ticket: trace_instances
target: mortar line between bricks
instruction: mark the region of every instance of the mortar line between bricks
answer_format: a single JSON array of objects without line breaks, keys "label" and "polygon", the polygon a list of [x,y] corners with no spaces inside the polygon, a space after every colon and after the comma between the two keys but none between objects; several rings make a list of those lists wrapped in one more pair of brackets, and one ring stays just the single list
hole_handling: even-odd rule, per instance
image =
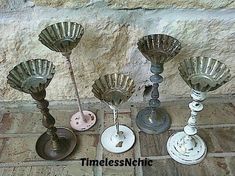
[{"label": "mortar line between bricks", "polygon": [[73,159],[75,160],[71,160],[55,161],[42,160],[36,161],[29,161],[17,162],[1,163],[0,164],[0,168],[11,167],[20,167],[37,166],[56,166],[60,165],[60,166],[73,164],[77,163],[81,163],[83,162],[79,159]]},{"label": "mortar line between bricks", "polygon": [[[215,128],[222,128],[231,127],[235,127],[235,124],[215,124],[213,125],[197,125],[197,128],[200,129]],[[181,130],[186,126],[174,126],[169,129],[170,130]]]},{"label": "mortar line between bricks", "polygon": [[225,152],[223,153],[208,153],[207,156],[212,157],[234,157],[235,156],[235,152]]},{"label": "mortar line between bricks", "polygon": [[[141,158],[140,144],[139,131],[137,125],[136,127],[135,119],[137,118],[135,118],[137,114],[137,109],[135,108],[131,108],[131,115],[132,125],[134,129],[136,138],[136,143],[134,147],[134,152],[135,158]],[[143,176],[143,171],[142,166],[138,166],[140,167],[135,167],[135,175],[138,176]]]},{"label": "mortar line between bricks", "polygon": [[[10,133],[0,134],[0,138],[11,138],[26,137],[38,137],[44,133],[45,132],[40,132],[42,133]],[[80,132],[77,136],[79,137],[81,135],[89,135],[100,134],[97,132],[90,132],[86,131],[88,132]]]},{"label": "mortar line between bricks", "polygon": [[[32,113],[40,113],[40,112],[36,107],[35,102],[24,100],[26,101],[16,101],[12,102],[4,101],[0,101],[0,111],[3,113],[11,112],[12,113],[27,113],[25,112]],[[73,111],[77,108],[76,103],[76,101],[73,102],[69,101],[70,102],[62,101],[50,101],[50,109],[51,111],[60,109],[62,111]],[[218,103],[229,104],[235,105],[235,96],[229,95],[228,95],[223,98],[214,97],[210,97],[205,103],[206,104],[214,104]],[[165,101],[162,100],[162,103],[161,103],[163,107],[177,103],[179,104],[183,103],[188,102],[192,99],[188,98],[183,98],[178,97],[177,99],[168,99]],[[126,107],[144,108],[144,107],[148,106],[148,102],[144,102],[134,101],[132,102],[128,102],[124,104],[126,105],[119,107],[122,109],[126,109]],[[88,102],[84,103],[83,104],[84,107],[89,106],[85,109],[106,109],[107,111],[111,110],[106,107],[106,106],[101,104],[97,102],[87,103]],[[92,108],[90,108],[91,106],[92,104]]]},{"label": "mortar line between bricks", "polygon": [[[43,135],[41,134],[45,132],[40,132],[42,133],[10,133],[0,134],[0,138],[5,138],[9,137],[9,138],[26,137],[37,137],[41,135]],[[220,128],[235,127],[235,124],[220,124],[216,125],[198,125],[197,128],[200,129],[216,128]],[[85,132],[79,133],[78,137],[79,135],[83,135],[98,134],[101,134],[99,133],[90,131],[90,132],[89,131]],[[172,127],[168,130],[183,130],[184,126],[180,126],[178,127]],[[134,121],[133,123],[133,127],[136,127],[136,128],[134,128],[136,133],[139,132],[138,126],[137,128],[136,125]]]},{"label": "mortar line between bricks", "polygon": [[[235,152],[225,152],[223,153],[208,153],[206,157],[212,158],[213,157],[235,157]],[[171,158],[170,155],[165,155],[163,156],[153,156],[141,157],[141,159],[145,159],[145,158],[153,160],[158,160],[169,159]]]},{"label": "mortar line between bricks", "polygon": [[[96,148],[96,159],[98,160],[102,160],[103,156],[102,158],[103,154],[103,150],[102,146],[100,142],[100,137],[99,140],[98,144]],[[97,113],[97,118],[99,118],[101,122],[101,128],[98,130],[100,130],[99,133],[100,135],[104,128],[104,110],[99,110]],[[102,176],[102,173],[103,171],[101,166],[94,166],[93,172],[94,170],[94,176]]]}]

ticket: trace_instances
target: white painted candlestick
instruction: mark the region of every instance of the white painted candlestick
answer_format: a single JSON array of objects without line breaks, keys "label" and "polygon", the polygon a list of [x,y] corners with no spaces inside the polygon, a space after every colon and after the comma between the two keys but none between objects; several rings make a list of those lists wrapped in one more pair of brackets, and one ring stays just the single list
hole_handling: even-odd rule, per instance
[{"label": "white painted candlestick", "polygon": [[191,115],[186,126],[184,127],[184,131],[173,134],[168,140],[167,145],[167,149],[170,156],[175,160],[180,163],[188,165],[195,164],[196,164],[202,161],[205,157],[207,152],[207,148],[204,142],[197,134],[196,122],[197,120],[197,115],[203,108],[203,106],[201,102],[206,99],[206,93],[193,90],[191,95],[194,101],[189,104],[189,108],[191,109]]},{"label": "white painted candlestick", "polygon": [[114,120],[114,126],[108,127],[110,128],[105,129],[101,136],[101,143],[104,148],[109,151],[113,153],[122,153],[128,150],[134,145],[135,141],[135,137],[134,133],[131,129],[126,126],[122,125],[119,125],[118,118],[118,112],[116,108],[112,106],[109,107],[113,110]]}]

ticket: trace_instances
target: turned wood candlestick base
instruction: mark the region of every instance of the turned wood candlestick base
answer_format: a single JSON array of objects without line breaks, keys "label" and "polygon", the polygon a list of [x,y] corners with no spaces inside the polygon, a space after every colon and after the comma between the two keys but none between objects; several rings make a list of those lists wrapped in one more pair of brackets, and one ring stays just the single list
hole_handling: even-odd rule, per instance
[{"label": "turned wood candlestick base", "polygon": [[75,147],[77,142],[77,138],[75,134],[70,130],[66,128],[58,128],[54,127],[55,121],[54,117],[50,114],[48,109],[49,103],[45,98],[46,96],[46,88],[49,84],[53,77],[55,73],[55,67],[52,62],[44,59],[34,59],[36,60],[31,60],[23,62],[16,66],[9,72],[8,79],[8,83],[12,87],[16,89],[25,93],[31,94],[32,98],[37,101],[37,106],[40,110],[43,116],[42,121],[43,127],[47,128],[47,132],[41,135],[37,141],[36,146],[36,151],[39,156],[47,160],[59,160],[63,159],[69,155],[73,151]]},{"label": "turned wood candlestick base", "polygon": [[76,145],[77,141],[77,138],[75,134],[70,130],[66,128],[58,128],[54,127],[55,121],[53,117],[49,112],[48,105],[49,107],[49,103],[48,101],[44,99],[46,95],[46,91],[44,89],[42,92],[30,94],[35,99],[37,103],[37,107],[41,110],[41,112],[43,115],[42,123],[45,128],[47,128],[47,132],[43,133],[39,138],[36,143],[36,151],[40,157],[41,157],[47,160],[59,160],[63,159],[69,155],[74,149]]}]

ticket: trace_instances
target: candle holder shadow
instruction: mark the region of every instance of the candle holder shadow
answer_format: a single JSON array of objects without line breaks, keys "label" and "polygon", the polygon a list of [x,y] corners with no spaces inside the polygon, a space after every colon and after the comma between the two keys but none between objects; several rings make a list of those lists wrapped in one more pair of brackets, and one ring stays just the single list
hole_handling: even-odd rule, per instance
[{"label": "candle holder shadow", "polygon": [[151,35],[145,36],[140,39],[137,44],[139,50],[147,60],[151,61],[151,66],[150,70],[154,75],[150,76],[150,80],[153,84],[153,86],[151,94],[151,98],[149,102],[149,106],[142,110],[138,112],[136,119],[136,123],[140,130],[146,133],[151,134],[159,134],[167,130],[170,126],[171,122],[170,118],[168,114],[164,109],[160,108],[159,93],[158,89],[159,85],[163,80],[163,77],[160,75],[163,71],[163,64],[174,58],[179,52],[181,48],[180,42],[174,38],[170,36],[162,34],[153,34]]},{"label": "candle holder shadow", "polygon": [[47,128],[47,132],[43,133],[39,138],[36,143],[36,151],[41,158],[48,160],[59,160],[63,159],[69,155],[74,149],[76,145],[77,141],[76,135],[70,130],[66,128],[58,128],[54,127],[55,121],[53,117],[49,112],[48,105],[49,107],[49,101],[45,100],[46,94],[46,88],[49,84],[53,77],[55,73],[55,67],[52,62],[42,59],[36,59],[34,60],[29,60],[21,63],[13,68],[9,73],[7,77],[7,82],[11,87],[20,91],[31,95],[34,100],[36,100],[37,106],[40,110],[43,115],[42,123],[45,128]]},{"label": "candle holder shadow", "polygon": [[180,163],[188,165],[200,163],[205,157],[207,152],[207,148],[205,143],[200,136],[197,135],[197,126],[196,128],[197,114],[204,108],[202,103],[206,98],[207,92],[215,90],[230,80],[231,76],[230,71],[226,65],[214,59],[206,57],[191,57],[193,58],[187,59],[180,63],[178,68],[181,76],[183,79],[192,89],[191,98],[192,96],[193,100],[189,105],[190,110],[191,108],[191,114],[188,120],[188,124],[184,127],[184,131],[176,133],[169,137],[167,144],[167,149],[170,156],[175,160]]},{"label": "candle holder shadow", "polygon": [[75,78],[70,58],[72,51],[77,45],[82,37],[84,33],[84,29],[81,25],[74,22],[60,22],[51,25],[47,27],[43,30],[41,32],[39,35],[39,41],[44,45],[53,51],[60,52],[66,59],[72,82],[72,83],[74,87],[76,97],[79,111],[72,116],[70,122],[71,127],[76,130],[81,131],[85,131],[89,129],[96,124],[96,116],[93,112],[89,111],[83,111],[81,103]]},{"label": "candle holder shadow", "polygon": [[124,125],[119,125],[118,118],[118,106],[128,100],[134,92],[135,85],[133,80],[129,77],[122,74],[114,74],[110,74],[102,76],[97,80],[95,82],[92,87],[93,87],[92,91],[94,94],[94,96],[109,106],[113,111],[113,115],[114,125],[104,130],[101,136],[101,143],[104,148],[109,151],[113,153],[122,153],[130,149],[134,145],[135,141],[135,136],[133,131],[128,127]]}]

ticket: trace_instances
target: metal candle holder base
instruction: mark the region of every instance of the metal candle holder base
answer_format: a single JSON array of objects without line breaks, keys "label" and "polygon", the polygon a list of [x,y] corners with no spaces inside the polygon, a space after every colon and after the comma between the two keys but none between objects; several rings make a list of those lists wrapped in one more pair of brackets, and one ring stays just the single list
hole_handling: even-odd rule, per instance
[{"label": "metal candle holder base", "polygon": [[206,98],[206,93],[200,92],[193,90],[192,94],[190,95],[192,96],[194,101],[189,104],[189,106],[191,110],[191,116],[189,120],[188,121],[188,125],[184,127],[184,132],[179,132],[172,135],[168,140],[167,145],[167,149],[169,154],[172,158],[180,163],[189,165],[194,164],[196,164],[202,161],[205,157],[207,152],[207,148],[204,141],[197,135],[196,136],[197,131],[196,126],[196,117],[197,113],[201,111],[203,108],[203,106],[201,102],[202,101]]},{"label": "metal candle holder base", "polygon": [[47,160],[59,160],[63,159],[69,155],[74,149],[76,145],[77,140],[76,136],[73,132],[66,128],[58,128],[54,127],[55,121],[53,117],[49,112],[48,105],[49,107],[49,101],[45,100],[46,94],[46,88],[49,84],[54,75],[55,71],[55,67],[52,62],[46,60],[40,59],[31,60],[23,62],[18,65],[14,67],[14,69],[9,72],[8,79],[8,83],[12,87],[18,90],[26,93],[31,94],[32,98],[36,100],[37,106],[41,111],[43,115],[43,119],[42,120],[43,126],[47,128],[47,132],[41,135],[37,141],[36,146],[36,151],[39,156]]},{"label": "metal candle holder base", "polygon": [[106,75],[101,77],[97,80],[95,82],[92,87],[93,87],[92,91],[96,97],[105,103],[109,105],[109,107],[113,110],[114,118],[114,126],[112,126],[104,130],[101,136],[101,143],[104,148],[108,151],[112,152],[113,153],[122,153],[130,149],[131,149],[135,142],[135,136],[133,131],[128,127],[123,125],[119,125],[118,118],[118,109],[117,107],[122,103],[126,101],[130,98],[134,91],[134,81],[130,78],[127,76],[120,74],[109,74],[111,75]]},{"label": "metal candle holder base", "polygon": [[75,148],[76,146],[77,140],[76,136],[70,129],[66,128],[57,128],[56,130],[56,134],[58,137],[58,146],[56,149],[53,147],[51,146],[53,145],[50,137],[48,134],[48,132],[43,133],[38,139],[36,143],[36,151],[38,155],[42,158],[46,160],[61,160],[65,158],[71,154]]},{"label": "metal candle holder base", "polygon": [[138,112],[136,119],[136,123],[139,129],[144,132],[148,134],[159,134],[169,129],[171,122],[170,118],[168,114],[164,109],[160,109],[160,108],[156,110],[156,115],[154,116],[152,116],[152,110],[150,107],[146,107],[146,108]]},{"label": "metal candle holder base", "polygon": [[79,112],[76,113],[71,117],[70,124],[73,129],[80,131],[85,131],[91,128],[96,122],[96,117],[94,113],[90,111],[83,111],[80,100],[77,86],[72,66],[70,58],[72,50],[76,47],[84,33],[84,29],[81,25],[74,22],[61,22],[49,26],[43,30],[42,31],[39,36],[39,41],[44,45],[53,51],[60,52],[66,59],[66,60],[70,74],[71,79],[74,86],[77,101]]},{"label": "metal candle holder base", "polygon": [[104,130],[101,136],[101,143],[104,148],[108,151],[114,153],[122,153],[127,151],[130,149],[131,149],[135,142],[135,136],[133,131],[128,127],[124,125],[119,125],[119,128],[120,132],[118,135],[117,132],[116,126],[111,126]]},{"label": "metal candle holder base", "polygon": [[151,71],[154,75],[150,76],[150,80],[153,84],[153,87],[151,95],[151,99],[149,102],[149,107],[142,110],[138,113],[136,119],[136,123],[139,128],[146,133],[151,134],[158,134],[163,132],[167,130],[170,126],[171,122],[170,118],[168,114],[164,109],[160,109],[159,93],[158,89],[159,85],[163,80],[162,76],[160,75],[163,71],[163,64],[168,61],[172,59],[176,55],[178,54],[181,48],[179,41],[172,37],[167,35],[159,34],[155,34],[146,36],[142,37],[137,44],[140,51],[146,58],[147,60],[151,61]]},{"label": "metal candle holder base", "polygon": [[207,148],[205,142],[197,135],[197,130],[196,125],[197,115],[203,108],[202,101],[206,99],[206,94],[208,91],[212,91],[218,88],[230,80],[231,74],[230,76],[229,70],[224,64],[214,59],[209,58],[205,57],[194,57],[184,61],[180,64],[179,69],[181,76],[184,80],[193,90],[191,95],[194,101],[190,103],[189,106],[191,110],[191,115],[188,121],[188,123],[184,128],[184,132],[178,132],[174,134],[168,139],[167,146],[167,150],[170,156],[175,160],[180,163],[188,165],[196,164],[202,161],[205,157],[207,152]]}]

